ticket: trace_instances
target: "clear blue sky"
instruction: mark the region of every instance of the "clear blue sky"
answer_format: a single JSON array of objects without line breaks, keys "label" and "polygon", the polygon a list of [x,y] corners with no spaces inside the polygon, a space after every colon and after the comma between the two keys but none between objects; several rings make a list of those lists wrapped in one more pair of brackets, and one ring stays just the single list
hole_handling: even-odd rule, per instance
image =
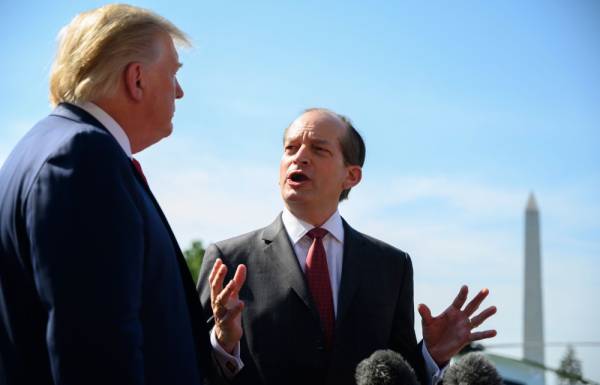
[{"label": "clear blue sky", "polygon": [[[391,1],[217,2],[160,0],[133,2],[162,14],[189,34],[196,46],[179,54],[184,64],[179,78],[186,95],[177,105],[174,134],[139,156],[183,248],[193,239],[216,241],[269,223],[281,207],[276,183],[282,130],[304,107],[323,106],[348,115],[367,140],[365,178],[339,210],[352,224],[411,253],[415,266],[415,298],[440,312],[463,282],[475,287],[488,286],[501,313],[491,323],[499,332],[496,342],[519,342],[522,337],[522,216],[529,191],[535,191],[542,213],[546,334],[547,341],[600,341],[598,301],[600,266],[600,3],[596,1],[463,1],[427,3]],[[0,2],[2,48],[0,67],[4,95],[0,117],[0,163],[31,124],[48,113],[47,82],[58,30],[78,12],[101,5],[101,1],[59,1],[47,2]],[[600,347],[575,349],[584,360],[584,374],[600,382]],[[556,366],[565,348],[548,348],[547,365]],[[520,348],[497,352],[520,356]]]}]

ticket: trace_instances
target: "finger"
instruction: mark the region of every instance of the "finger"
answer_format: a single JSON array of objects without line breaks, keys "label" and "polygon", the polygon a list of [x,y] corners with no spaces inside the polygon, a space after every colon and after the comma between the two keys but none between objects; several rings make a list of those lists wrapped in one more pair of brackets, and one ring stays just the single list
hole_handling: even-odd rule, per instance
[{"label": "finger", "polygon": [[490,338],[495,337],[497,334],[496,330],[485,330],[487,331],[475,332],[470,334],[470,338],[469,338],[471,342]]},{"label": "finger", "polygon": [[211,272],[211,276],[209,277],[209,281],[212,287],[215,285],[219,276],[219,274],[222,274],[222,269],[226,267],[222,261],[218,260],[213,266],[213,270]]},{"label": "finger", "polygon": [[232,279],[218,295],[215,302],[218,307],[226,307],[227,304],[232,294],[235,290],[235,284],[233,280]]},{"label": "finger", "polygon": [[241,266],[239,264],[233,279],[229,281],[225,288],[216,293],[215,292],[213,307],[217,307],[218,311],[214,312],[219,314],[219,317],[224,314],[222,309],[226,309],[231,299],[237,300],[239,292],[246,279],[246,266],[242,264]]},{"label": "finger", "polygon": [[209,275],[209,283],[213,281],[214,276],[215,276],[219,266],[222,264],[222,260],[218,258],[213,265],[213,266]]},{"label": "finger", "polygon": [[239,264],[237,268],[233,280],[235,283],[235,289],[236,293],[239,292],[243,285],[246,279],[246,275],[247,271],[246,266],[242,264]]},{"label": "finger", "polygon": [[225,265],[221,264],[216,269],[215,273],[211,281],[210,280],[212,298],[215,298],[221,290],[222,289],[222,285],[227,269]]},{"label": "finger", "polygon": [[227,317],[229,300],[229,296],[232,290],[233,282],[234,281],[230,281],[228,285],[221,291],[216,295],[212,304],[213,313],[215,317],[215,322],[221,324]]},{"label": "finger", "polygon": [[467,317],[469,317],[477,310],[484,299],[488,296],[489,292],[488,288],[484,288],[469,302],[465,308],[464,312]]},{"label": "finger", "polygon": [[481,325],[483,322],[496,313],[497,310],[495,306],[491,306],[486,309],[476,316],[471,319],[471,324],[472,328],[475,328]]},{"label": "finger", "polygon": [[432,317],[430,309],[424,304],[419,304],[418,307],[418,311],[422,319],[422,324],[425,325],[429,324],[432,320]]},{"label": "finger", "polygon": [[221,291],[223,287],[223,283],[227,272],[227,268],[225,264],[221,264],[211,283],[211,300],[213,304]]},{"label": "finger", "polygon": [[456,297],[453,302],[451,306],[459,310],[461,309],[467,298],[468,294],[468,287],[464,284],[459,291],[458,295]]}]

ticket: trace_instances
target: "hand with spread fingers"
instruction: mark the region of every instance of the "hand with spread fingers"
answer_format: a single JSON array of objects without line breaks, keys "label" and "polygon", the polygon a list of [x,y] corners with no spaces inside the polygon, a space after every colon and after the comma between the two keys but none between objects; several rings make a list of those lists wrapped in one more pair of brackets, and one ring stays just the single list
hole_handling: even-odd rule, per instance
[{"label": "hand with spread fingers", "polygon": [[490,306],[475,316],[472,316],[489,293],[489,289],[483,289],[461,310],[467,299],[468,293],[468,286],[462,286],[457,296],[449,307],[440,315],[433,317],[429,308],[421,303],[418,308],[422,321],[423,336],[428,350],[431,356],[440,367],[445,366],[454,355],[470,342],[493,337],[497,334],[495,330],[489,330],[474,332],[472,331],[480,325],[491,316],[496,313],[496,306]]},{"label": "hand with spread fingers", "polygon": [[242,264],[238,265],[233,279],[223,288],[223,284],[228,270],[224,263],[218,258],[214,264],[209,277],[211,292],[211,303],[215,324],[215,331],[217,340],[223,349],[231,354],[242,336],[243,332],[241,322],[241,313],[244,307],[244,303],[239,298],[239,292],[245,282],[246,276],[246,266]]}]

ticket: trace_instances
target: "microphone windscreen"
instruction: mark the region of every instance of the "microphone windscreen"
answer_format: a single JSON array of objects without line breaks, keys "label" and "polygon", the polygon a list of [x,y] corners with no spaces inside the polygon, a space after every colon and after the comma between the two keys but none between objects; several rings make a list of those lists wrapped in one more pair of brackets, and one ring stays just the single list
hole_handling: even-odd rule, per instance
[{"label": "microphone windscreen", "polygon": [[417,385],[419,384],[412,368],[399,353],[391,350],[377,350],[369,357],[360,362],[356,368],[355,377],[357,385]]},{"label": "microphone windscreen", "polygon": [[501,385],[503,382],[494,365],[481,353],[468,353],[460,358],[457,362],[453,364],[447,369],[443,379],[444,385]]}]

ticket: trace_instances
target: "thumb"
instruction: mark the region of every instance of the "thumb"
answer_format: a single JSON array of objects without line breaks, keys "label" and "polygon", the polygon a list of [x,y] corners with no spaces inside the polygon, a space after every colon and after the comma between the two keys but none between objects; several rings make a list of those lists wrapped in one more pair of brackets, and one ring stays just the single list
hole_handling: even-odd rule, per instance
[{"label": "thumb", "polygon": [[424,325],[428,324],[432,321],[432,317],[430,309],[424,304],[419,304],[418,307],[418,311],[422,319],[422,324]]}]

